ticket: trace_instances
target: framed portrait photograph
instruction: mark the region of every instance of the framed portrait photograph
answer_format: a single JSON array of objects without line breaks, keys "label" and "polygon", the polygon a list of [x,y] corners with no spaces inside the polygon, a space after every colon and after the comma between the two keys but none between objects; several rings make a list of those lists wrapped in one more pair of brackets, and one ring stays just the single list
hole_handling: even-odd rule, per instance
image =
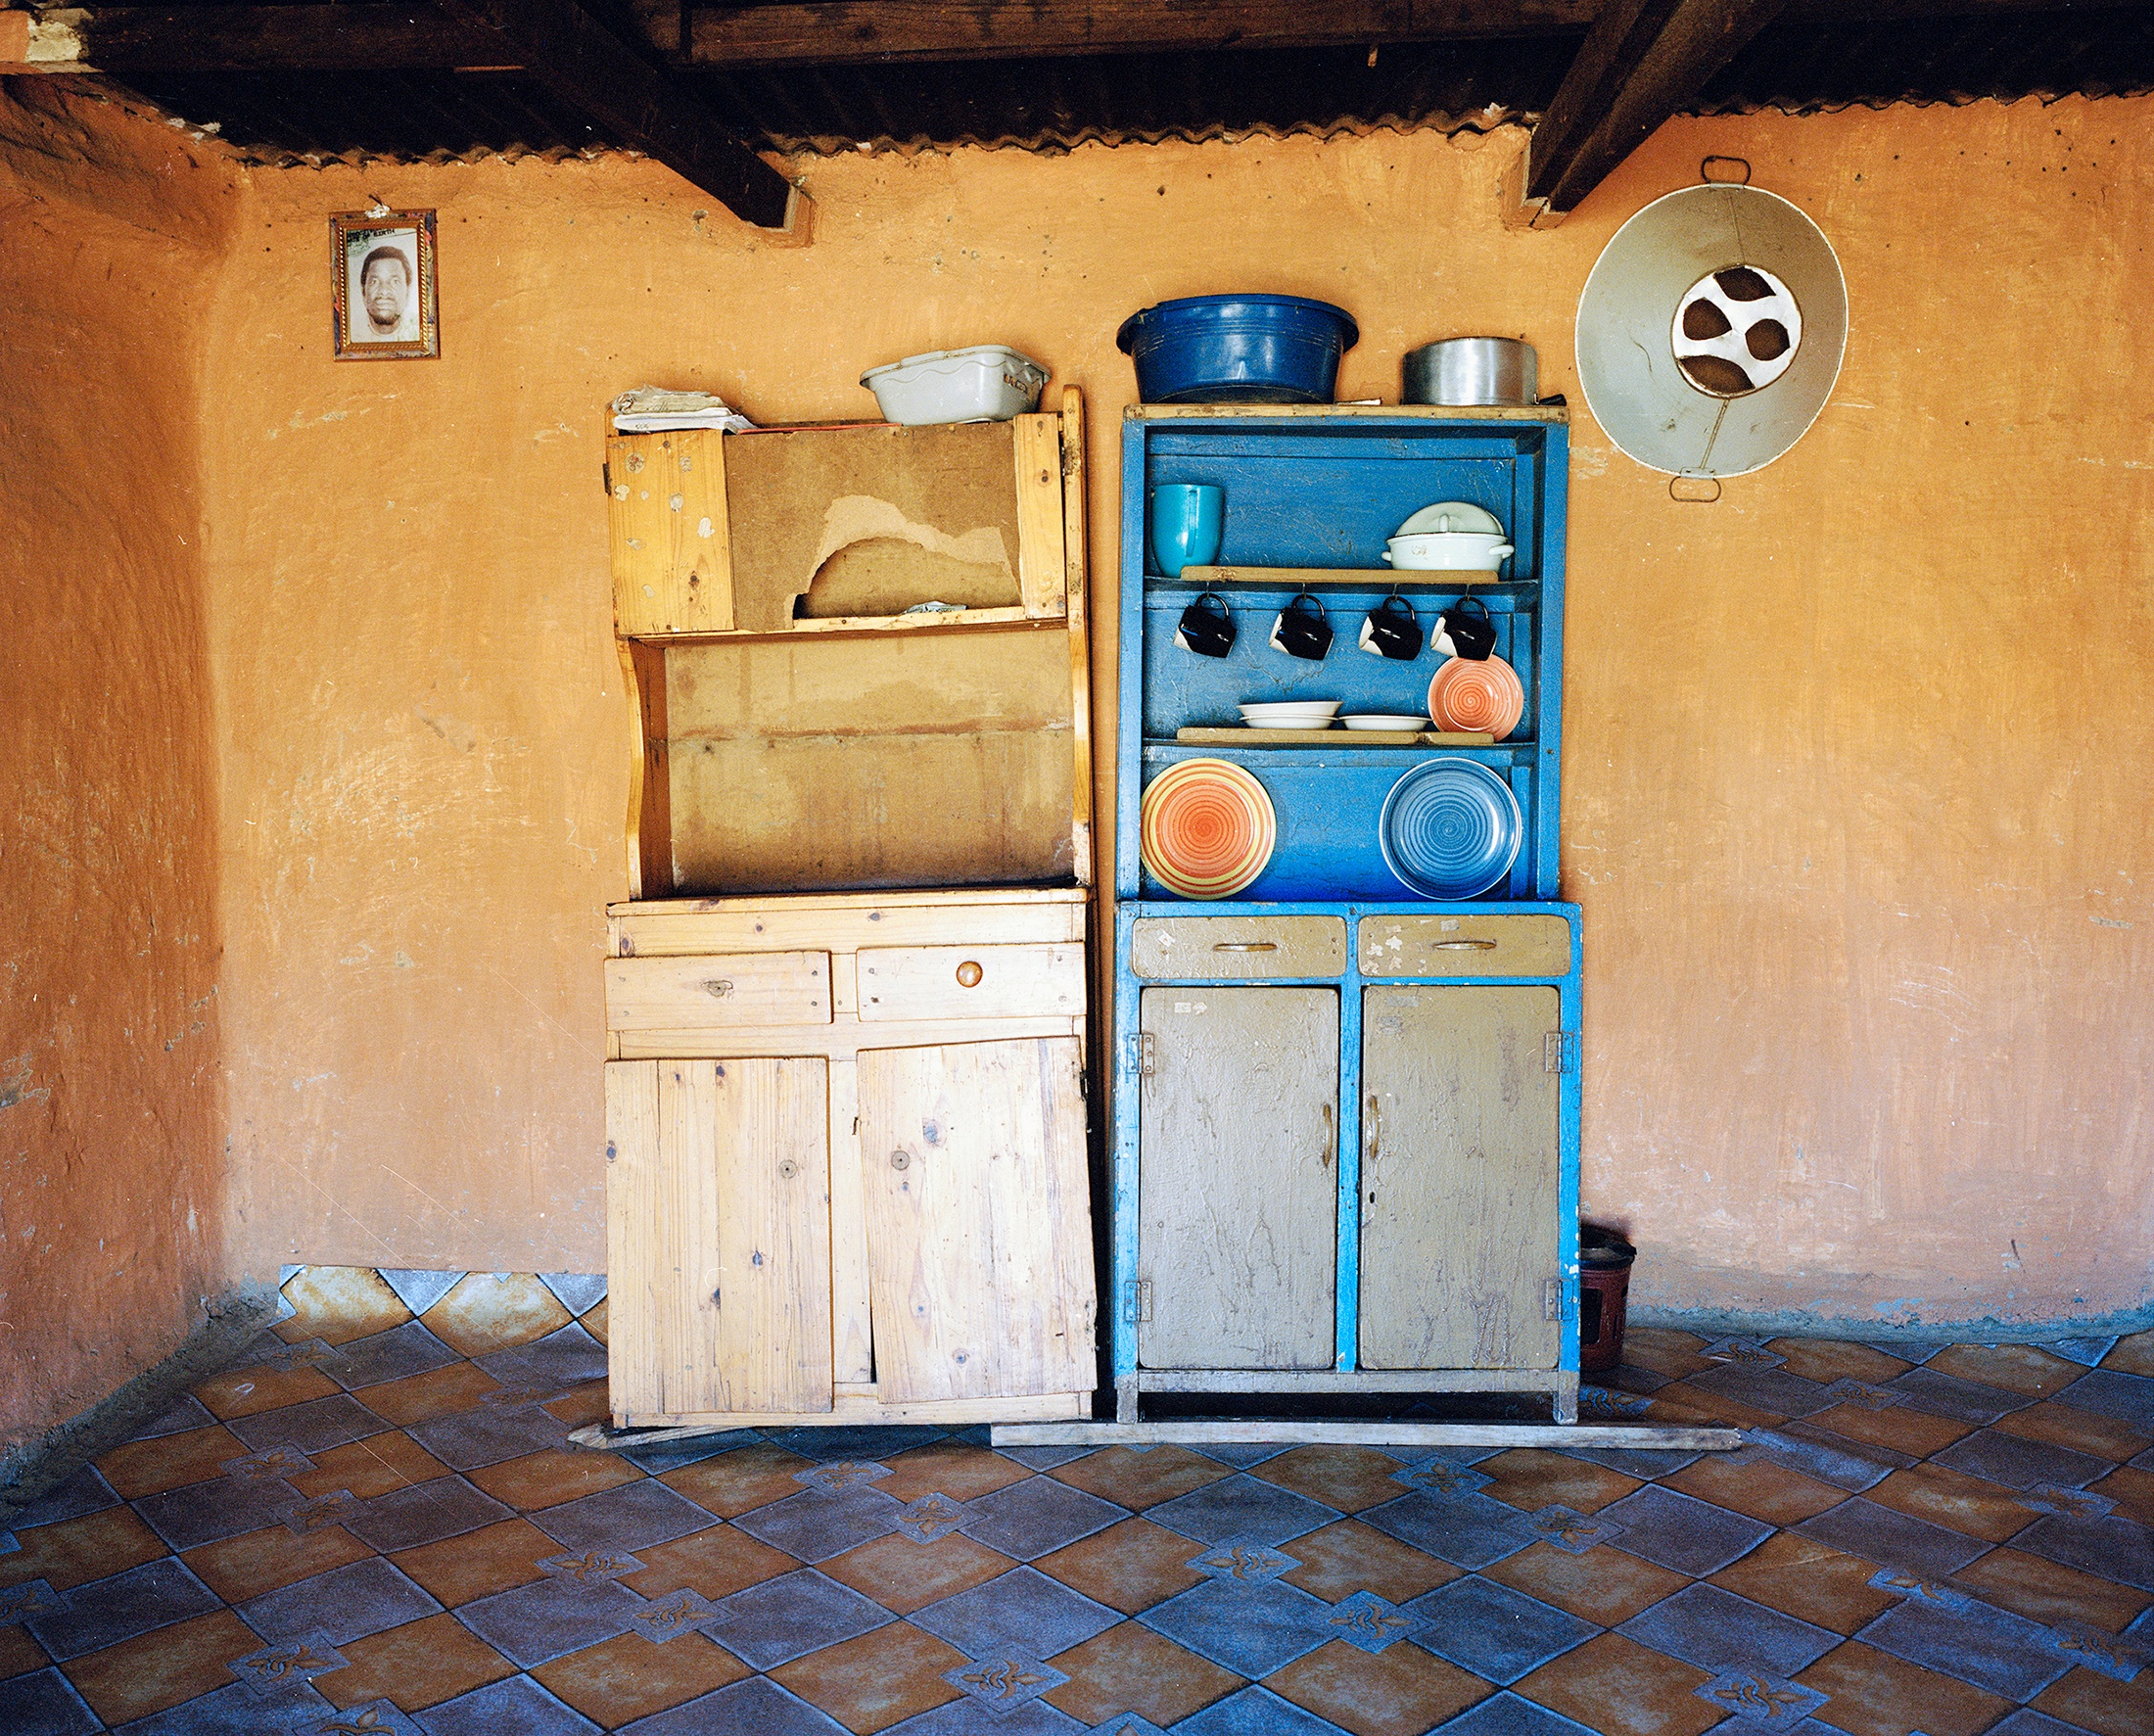
[{"label": "framed portrait photograph", "polygon": [[336,359],[388,359],[439,357],[440,342],[436,286],[436,213],[432,211],[335,213],[331,217],[334,337]]}]

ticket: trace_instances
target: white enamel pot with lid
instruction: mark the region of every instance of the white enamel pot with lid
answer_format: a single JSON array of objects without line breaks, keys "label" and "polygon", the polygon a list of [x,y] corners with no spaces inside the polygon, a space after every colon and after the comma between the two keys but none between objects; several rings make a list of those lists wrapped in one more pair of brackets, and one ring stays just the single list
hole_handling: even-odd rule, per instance
[{"label": "white enamel pot with lid", "polygon": [[1500,521],[1483,509],[1467,502],[1451,501],[1426,506],[1409,517],[1387,541],[1383,560],[1397,571],[1497,571],[1504,559],[1516,551],[1506,540]]}]

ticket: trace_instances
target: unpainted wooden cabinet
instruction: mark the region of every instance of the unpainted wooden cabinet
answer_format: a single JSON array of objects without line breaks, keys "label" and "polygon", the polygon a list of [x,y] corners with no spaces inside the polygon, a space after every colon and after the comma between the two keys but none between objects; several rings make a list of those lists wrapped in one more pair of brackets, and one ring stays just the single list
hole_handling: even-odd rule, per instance
[{"label": "unpainted wooden cabinet", "polygon": [[615,907],[607,983],[613,1060],[607,1063],[610,1402],[616,1424],[1031,1420],[1085,1415],[1098,1377],[1084,1067],[1084,892],[1068,890],[676,902]]}]

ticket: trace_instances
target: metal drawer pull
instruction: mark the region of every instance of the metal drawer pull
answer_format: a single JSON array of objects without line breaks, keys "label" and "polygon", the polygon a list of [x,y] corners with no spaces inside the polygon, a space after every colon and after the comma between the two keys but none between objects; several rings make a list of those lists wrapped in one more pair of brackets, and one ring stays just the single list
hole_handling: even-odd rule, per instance
[{"label": "metal drawer pull", "polygon": [[1486,938],[1461,938],[1431,943],[1431,950],[1495,950],[1498,945],[1497,940]]},{"label": "metal drawer pull", "polygon": [[960,986],[968,989],[978,985],[982,979],[983,973],[982,967],[977,962],[965,961],[958,965],[956,971],[956,979]]},{"label": "metal drawer pull", "polygon": [[1215,943],[1213,951],[1225,953],[1250,953],[1273,952],[1278,950],[1278,943],[1271,941],[1255,941],[1251,942],[1227,942]]}]

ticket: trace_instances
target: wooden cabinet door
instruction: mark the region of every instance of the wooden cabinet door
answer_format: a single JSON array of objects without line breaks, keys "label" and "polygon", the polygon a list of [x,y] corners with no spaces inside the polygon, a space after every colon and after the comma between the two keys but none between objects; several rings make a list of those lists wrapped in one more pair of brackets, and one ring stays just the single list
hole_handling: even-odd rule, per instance
[{"label": "wooden cabinet door", "polygon": [[869,1051],[858,1055],[859,1121],[866,1201],[868,1280],[877,1395],[889,1403],[1090,1391],[1099,1384],[1093,1337],[1097,1306],[1079,1043],[1074,1037]]},{"label": "wooden cabinet door", "polygon": [[1554,1369],[1560,1352],[1560,1324],[1546,1307],[1546,1284],[1558,1276],[1557,1226],[1560,1183],[1559,1076],[1543,1069],[1543,1036],[1561,1026],[1559,993],[1553,987],[1369,987],[1364,997],[1360,1319],[1361,1363],[1375,1369]]},{"label": "wooden cabinet door", "polygon": [[1140,1084],[1140,1281],[1150,1288],[1138,1327],[1138,1361],[1151,1368],[1323,1369],[1334,1363],[1337,1209],[1335,1169],[1338,1003],[1335,989],[1208,986],[1142,990],[1139,1020],[1149,1056]]},{"label": "wooden cabinet door", "polygon": [[828,1413],[833,1405],[826,1060],[814,1057],[632,1061],[607,1064],[610,1406],[632,1423],[707,1413]]}]

